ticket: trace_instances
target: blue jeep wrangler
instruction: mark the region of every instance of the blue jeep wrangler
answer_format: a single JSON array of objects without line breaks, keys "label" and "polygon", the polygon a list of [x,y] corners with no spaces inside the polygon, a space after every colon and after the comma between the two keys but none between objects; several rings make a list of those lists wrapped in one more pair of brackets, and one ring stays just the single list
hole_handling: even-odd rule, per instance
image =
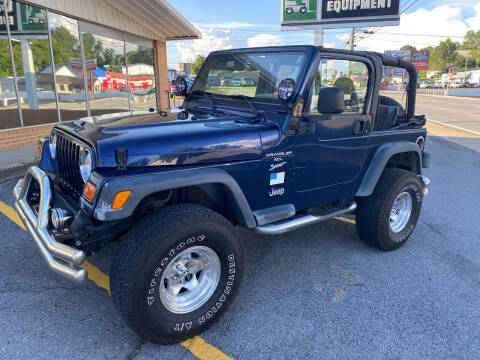
[{"label": "blue jeep wrangler", "polygon": [[[14,188],[17,210],[51,270],[78,282],[84,281],[88,274],[81,266],[85,258],[116,240],[121,241],[110,272],[110,288],[115,305],[129,326],[144,338],[157,343],[178,342],[199,333],[217,320],[228,307],[239,287],[246,264],[242,242],[236,235],[235,226],[242,226],[264,235],[277,235],[341,215],[355,214],[358,236],[369,244],[384,250],[398,249],[407,241],[416,225],[429,181],[422,174],[422,168],[428,166],[429,156],[424,150],[426,136],[425,117],[414,115],[417,77],[415,69],[410,62],[372,52],[355,52],[308,46],[292,46],[219,51],[209,54],[190,90],[183,78],[176,79],[177,93],[186,96],[182,108],[168,112],[123,114],[85,118],[55,126],[49,138],[40,139],[34,164]],[[379,94],[384,66],[404,68],[409,78],[405,108],[393,99]],[[223,78],[247,78],[253,80],[240,86],[221,82]],[[208,77],[219,79],[213,84]]]}]

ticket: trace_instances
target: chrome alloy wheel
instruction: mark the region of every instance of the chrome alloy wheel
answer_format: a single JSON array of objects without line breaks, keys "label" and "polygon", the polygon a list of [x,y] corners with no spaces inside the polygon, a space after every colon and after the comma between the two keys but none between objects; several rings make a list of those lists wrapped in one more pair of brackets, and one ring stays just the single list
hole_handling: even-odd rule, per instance
[{"label": "chrome alloy wheel", "polygon": [[408,192],[403,192],[398,195],[393,204],[390,214],[389,222],[390,230],[394,233],[399,233],[405,228],[408,223],[412,213],[413,205],[413,200],[411,194]]},{"label": "chrome alloy wheel", "polygon": [[211,248],[203,246],[196,246],[187,249],[178,254],[167,266],[162,276],[159,288],[161,303],[170,311],[177,314],[183,314],[191,312],[199,308],[209,300],[217,287],[221,273],[221,264],[218,255]]}]

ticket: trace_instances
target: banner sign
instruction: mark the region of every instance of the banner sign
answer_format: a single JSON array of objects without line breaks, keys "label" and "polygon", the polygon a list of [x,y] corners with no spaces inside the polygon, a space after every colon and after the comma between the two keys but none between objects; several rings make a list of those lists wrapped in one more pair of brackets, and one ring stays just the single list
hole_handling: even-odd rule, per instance
[{"label": "banner sign", "polygon": [[294,21],[317,20],[317,4],[318,0],[283,0],[283,21]]},{"label": "banner sign", "polygon": [[[17,31],[18,29],[17,16],[16,6],[13,6],[13,4],[12,0],[8,0],[7,3],[7,10],[6,8],[8,22],[9,22],[11,31]],[[0,6],[1,11],[0,12],[0,32],[6,33],[5,19],[4,14],[5,14],[5,10],[3,6],[3,1]]]},{"label": "banner sign", "polygon": [[[407,73],[405,69],[396,67],[384,67],[384,76],[406,77]],[[411,55],[410,50],[386,50],[384,53],[387,55],[395,57],[401,58],[404,60],[410,61],[410,57]]]},{"label": "banner sign", "polygon": [[[7,16],[11,32],[17,34],[47,34],[47,14],[46,10],[18,2],[14,2],[11,0],[7,0]],[[4,13],[3,2],[0,5],[0,33],[5,33],[6,31]]]},{"label": "banner sign", "polygon": [[31,33],[38,32],[47,33],[47,24],[46,11],[43,9],[21,3],[18,3],[19,9],[19,21],[21,25],[21,31]]},{"label": "banner sign", "polygon": [[77,69],[82,70],[83,68],[82,59],[78,58],[70,58],[70,67],[73,69]]},{"label": "banner sign", "polygon": [[411,61],[417,70],[428,70],[429,62],[429,52],[427,51],[412,51],[411,57]]},{"label": "banner sign", "polygon": [[[69,63],[71,68],[74,69],[83,70],[83,66],[82,59],[78,58],[70,58],[70,62]],[[86,60],[85,63],[85,67],[86,71],[92,71],[97,69],[97,61],[96,59],[92,59],[90,60]]]},{"label": "banner sign", "polygon": [[299,30],[321,28],[331,28],[354,27],[396,25],[399,25],[400,0],[282,0],[282,30]]},{"label": "banner sign", "polygon": [[92,71],[97,69],[97,61],[96,59],[92,59],[90,60],[86,60],[85,63],[85,67],[87,71]]}]

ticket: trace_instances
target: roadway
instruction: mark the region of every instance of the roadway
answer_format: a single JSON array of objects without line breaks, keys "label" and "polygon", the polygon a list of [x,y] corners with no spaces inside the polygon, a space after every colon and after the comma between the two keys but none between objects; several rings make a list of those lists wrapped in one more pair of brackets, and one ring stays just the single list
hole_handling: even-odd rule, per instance
[{"label": "roadway", "polygon": [[[417,94],[416,114],[425,114],[427,119],[477,132],[480,136],[480,98],[466,98],[445,96],[433,95],[427,95]],[[390,96],[405,104],[405,98],[400,92],[386,91],[382,95]]]},{"label": "roadway", "polygon": [[[96,359],[292,359],[303,358],[338,359],[476,359],[480,353],[478,326],[480,322],[480,222],[478,180],[480,176],[480,136],[432,124],[426,148],[432,153],[432,165],[424,172],[432,181],[418,225],[409,241],[399,250],[386,253],[367,246],[356,236],[354,219],[337,219],[277,237],[265,237],[240,228],[239,234],[245,243],[248,266],[243,284],[235,301],[222,319],[199,337],[179,345],[159,346],[144,342],[128,329],[114,308],[108,292],[108,271],[115,245],[88,259],[90,280],[82,285],[72,284],[49,271],[30,237],[18,224],[11,193],[15,180],[0,182],[0,330],[0,359],[49,359],[53,358]],[[419,99],[419,108],[424,107],[441,121],[451,121],[444,110],[433,114],[434,103],[449,109],[441,99]]]}]

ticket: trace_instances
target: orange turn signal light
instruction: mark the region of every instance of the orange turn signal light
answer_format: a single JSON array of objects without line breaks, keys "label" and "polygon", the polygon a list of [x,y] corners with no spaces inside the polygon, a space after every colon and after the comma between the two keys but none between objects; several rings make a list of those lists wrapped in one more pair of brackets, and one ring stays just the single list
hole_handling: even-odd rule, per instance
[{"label": "orange turn signal light", "polygon": [[37,157],[40,157],[41,155],[42,150],[42,146],[41,144],[37,144],[35,153]]},{"label": "orange turn signal light", "polygon": [[94,184],[88,181],[85,185],[83,192],[83,194],[88,200],[92,201],[94,198],[97,188]]},{"label": "orange turn signal light", "polygon": [[129,191],[124,191],[118,192],[115,196],[114,200],[112,204],[112,209],[120,209],[123,207],[130,196],[132,192],[133,191],[127,190]]}]

